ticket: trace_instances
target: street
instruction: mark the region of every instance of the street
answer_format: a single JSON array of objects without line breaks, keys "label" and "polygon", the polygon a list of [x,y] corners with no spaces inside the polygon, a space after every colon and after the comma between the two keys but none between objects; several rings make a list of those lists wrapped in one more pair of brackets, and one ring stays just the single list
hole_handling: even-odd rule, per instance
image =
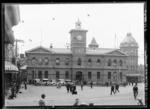
[{"label": "street", "polygon": [[[17,94],[17,98],[15,98],[12,100],[5,99],[5,106],[37,106],[39,101],[41,97],[41,94],[45,94],[46,96],[45,101],[46,99],[46,104],[47,106],[62,105],[68,105],[70,106],[74,104],[76,98],[79,98],[79,103],[83,103],[82,102],[89,104],[90,103],[94,103],[94,105],[137,105],[137,103],[138,101],[134,99],[133,94],[133,89],[132,85],[124,87],[121,86],[119,87],[120,93],[118,93],[110,95],[110,87],[104,87],[94,86],[92,90],[90,87],[91,86],[85,86],[83,87],[83,91],[81,91],[81,87],[79,86],[77,86],[77,90],[78,94],[76,95],[72,95],[71,93],[67,93],[66,87],[64,86],[60,88],[62,89],[57,89],[56,86],[38,86],[28,85],[28,87],[26,91],[24,88],[21,88],[22,93],[21,94]],[[141,83],[137,85],[139,90],[138,95],[138,97],[141,97],[144,104],[145,104],[144,84],[142,83]]]}]

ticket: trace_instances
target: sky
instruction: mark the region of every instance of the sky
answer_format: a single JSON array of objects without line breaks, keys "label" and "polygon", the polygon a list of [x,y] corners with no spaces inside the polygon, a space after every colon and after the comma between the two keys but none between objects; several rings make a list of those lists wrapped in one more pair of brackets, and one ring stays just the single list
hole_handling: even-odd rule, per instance
[{"label": "sky", "polygon": [[[119,48],[120,44],[123,40],[128,32],[131,32],[133,36],[137,42],[139,46],[138,52],[139,58],[139,64],[144,64],[144,7],[144,3],[96,3],[94,4],[35,4],[19,4],[20,12],[20,21],[17,26],[13,27],[14,35],[16,39],[20,39],[25,41],[25,43],[18,43],[19,47],[19,53],[23,53],[26,51],[41,45],[41,46],[49,48],[52,42],[53,48],[67,48],[65,43],[70,43],[70,35],[69,31],[72,29],[75,29],[75,24],[78,19],[82,22],[81,28],[88,30],[87,35],[87,39],[86,44],[87,48],[93,38],[94,37],[99,45],[99,48],[115,48]],[[116,40],[115,38],[116,35]]]}]

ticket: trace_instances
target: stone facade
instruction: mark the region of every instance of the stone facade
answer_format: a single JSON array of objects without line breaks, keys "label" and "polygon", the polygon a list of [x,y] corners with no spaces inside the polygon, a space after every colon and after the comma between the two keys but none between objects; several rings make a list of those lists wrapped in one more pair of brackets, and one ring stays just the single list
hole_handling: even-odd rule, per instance
[{"label": "stone facade", "polygon": [[[116,82],[125,82],[126,80],[126,74],[128,73],[127,64],[127,60],[129,56],[123,49],[123,48],[119,49],[109,48],[98,48],[98,45],[95,40],[94,37],[91,43],[87,49],[86,44],[86,34],[88,31],[81,28],[81,22],[78,20],[76,23],[76,28],[71,30],[70,29],[71,38],[70,43],[71,41],[71,48],[52,48],[54,47],[47,48],[40,46],[27,51],[26,50],[27,64],[28,80],[32,80],[36,78],[40,78],[40,79],[44,78],[53,79],[68,79],[82,81],[107,82],[107,81]],[[137,63],[137,58],[135,58],[136,62],[134,63]]]}]

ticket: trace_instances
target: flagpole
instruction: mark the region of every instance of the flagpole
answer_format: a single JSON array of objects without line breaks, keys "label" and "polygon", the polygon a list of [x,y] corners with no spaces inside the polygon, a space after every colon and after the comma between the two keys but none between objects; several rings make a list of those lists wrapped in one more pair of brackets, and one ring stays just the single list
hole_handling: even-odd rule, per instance
[{"label": "flagpole", "polygon": [[42,27],[41,30],[41,41],[40,46],[42,46]]}]

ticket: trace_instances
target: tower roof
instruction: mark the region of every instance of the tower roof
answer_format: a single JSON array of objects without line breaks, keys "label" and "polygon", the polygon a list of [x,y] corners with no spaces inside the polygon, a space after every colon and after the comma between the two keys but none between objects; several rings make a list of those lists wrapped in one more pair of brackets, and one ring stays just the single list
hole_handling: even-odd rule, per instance
[{"label": "tower roof", "polygon": [[121,47],[126,46],[131,46],[138,47],[138,44],[134,38],[131,33],[127,33],[127,34],[123,40],[120,45]]},{"label": "tower roof", "polygon": [[90,44],[91,45],[98,45],[94,37],[93,38]]}]

